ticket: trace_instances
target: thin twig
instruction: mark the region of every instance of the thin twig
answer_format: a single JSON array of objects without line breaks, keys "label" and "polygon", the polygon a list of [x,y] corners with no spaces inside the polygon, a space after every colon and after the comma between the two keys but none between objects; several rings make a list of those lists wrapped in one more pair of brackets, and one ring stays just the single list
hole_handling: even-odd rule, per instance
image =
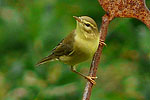
[{"label": "thin twig", "polygon": [[[121,0],[112,1],[114,0],[98,0],[100,4],[103,8],[108,14],[104,15],[102,19],[102,25],[100,29],[100,40],[106,41],[105,40],[107,33],[108,27],[111,20],[115,17],[131,18],[135,18],[140,20],[146,24],[149,29],[150,29],[150,12],[147,8],[145,2],[145,0],[122,0],[122,2],[119,1]],[[98,50],[96,52],[93,58],[90,69],[89,75],[95,77],[96,75],[97,70],[99,62],[100,62],[101,55],[103,47],[99,44]],[[93,85],[89,82],[87,82],[84,92],[82,100],[90,100],[91,93]]]},{"label": "thin twig", "polygon": [[[89,76],[94,76],[95,78],[97,70],[99,62],[100,62],[101,53],[102,53],[103,46],[99,44],[98,50],[96,52],[93,58],[90,69]],[[110,16],[106,14],[106,15],[103,16],[102,21],[102,25],[100,29],[100,40],[106,41],[105,40],[107,34],[108,26],[110,22],[112,19],[111,17],[110,19]],[[92,91],[93,84],[92,84],[89,82],[87,82],[84,92],[82,100],[90,100],[91,91]]]}]

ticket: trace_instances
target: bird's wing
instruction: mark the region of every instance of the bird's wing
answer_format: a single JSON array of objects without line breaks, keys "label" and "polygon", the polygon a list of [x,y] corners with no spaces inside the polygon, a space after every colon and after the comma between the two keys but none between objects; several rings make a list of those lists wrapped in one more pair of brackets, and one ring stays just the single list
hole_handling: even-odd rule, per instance
[{"label": "bird's wing", "polygon": [[58,44],[52,51],[51,55],[48,56],[39,61],[36,65],[40,65],[55,59],[59,59],[60,55],[61,56],[67,55],[65,56],[72,54],[73,52],[74,37],[75,37],[74,31],[72,32]]},{"label": "bird's wing", "polygon": [[72,32],[65,38],[52,50],[52,54],[53,54],[57,57],[59,57],[65,55],[67,56],[68,55],[73,52],[74,36],[75,37],[74,31]]}]

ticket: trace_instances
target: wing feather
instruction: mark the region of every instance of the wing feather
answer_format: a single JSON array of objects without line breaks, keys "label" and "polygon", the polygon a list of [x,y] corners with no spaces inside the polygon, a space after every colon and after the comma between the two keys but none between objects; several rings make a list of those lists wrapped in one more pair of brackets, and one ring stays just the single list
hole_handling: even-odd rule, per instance
[{"label": "wing feather", "polygon": [[60,55],[61,56],[67,55],[66,56],[73,52],[74,37],[75,37],[74,31],[72,32],[64,39],[53,49],[51,54],[48,56],[39,61],[36,65],[40,65],[55,59],[59,59]]}]

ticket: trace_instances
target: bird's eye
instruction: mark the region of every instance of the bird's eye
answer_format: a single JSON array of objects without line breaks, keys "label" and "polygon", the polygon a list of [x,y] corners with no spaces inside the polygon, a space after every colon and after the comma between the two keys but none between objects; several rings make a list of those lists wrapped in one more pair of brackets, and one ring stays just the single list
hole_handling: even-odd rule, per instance
[{"label": "bird's eye", "polygon": [[89,24],[84,24],[88,27],[91,25]]}]

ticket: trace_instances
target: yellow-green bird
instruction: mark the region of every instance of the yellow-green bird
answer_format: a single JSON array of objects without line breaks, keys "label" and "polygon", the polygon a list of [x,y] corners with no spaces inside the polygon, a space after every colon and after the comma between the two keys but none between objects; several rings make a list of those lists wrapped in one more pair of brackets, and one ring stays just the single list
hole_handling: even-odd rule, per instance
[{"label": "yellow-green bird", "polygon": [[[91,18],[87,16],[83,16],[79,17],[73,16],[76,20],[77,23],[76,28],[75,30],[74,30],[66,37],[53,49],[51,54],[40,61],[35,65],[40,65],[50,61],[58,60],[62,62],[71,66],[71,70],[76,73],[80,75],[90,81],[91,83],[96,84],[96,82],[94,80],[96,77],[87,76],[82,74],[79,72],[77,72],[75,66],[80,63],[87,60],[92,58],[98,47],[99,43],[99,35],[98,28],[96,22]],[[105,44],[102,42],[100,42],[102,45],[102,43]]]}]

